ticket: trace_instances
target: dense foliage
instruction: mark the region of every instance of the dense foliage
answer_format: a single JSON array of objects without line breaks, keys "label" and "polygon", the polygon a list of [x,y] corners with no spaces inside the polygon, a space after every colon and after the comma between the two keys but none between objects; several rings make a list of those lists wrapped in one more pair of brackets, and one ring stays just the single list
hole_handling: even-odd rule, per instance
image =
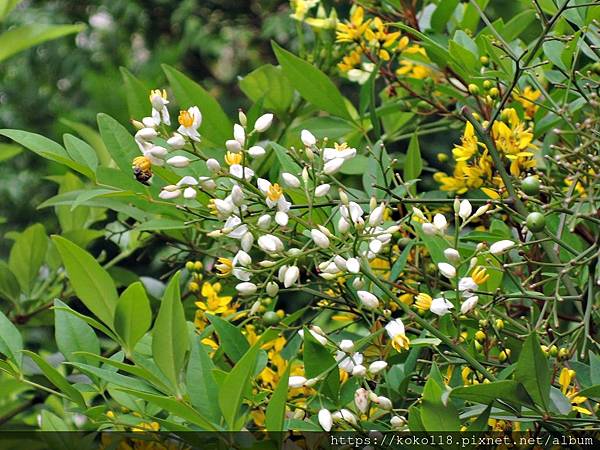
[{"label": "dense foliage", "polygon": [[164,64],[151,83],[122,68],[122,102],[127,104],[129,122],[98,111],[97,128],[76,126],[58,142],[35,132],[3,128],[0,135],[65,169],[51,177],[59,192],[36,207],[54,209],[60,229],[52,233],[39,223],[7,235],[12,241],[8,260],[0,262],[0,406],[0,426],[37,427],[46,430],[306,430],[515,431],[568,430],[597,427],[600,390],[598,329],[599,183],[600,8],[584,0],[537,0],[522,3],[510,18],[498,17],[501,1],[358,1],[350,6],[315,0],[293,0],[284,14],[295,27],[293,42],[272,41],[272,61],[239,75],[240,111],[231,115],[206,88],[172,65]]}]

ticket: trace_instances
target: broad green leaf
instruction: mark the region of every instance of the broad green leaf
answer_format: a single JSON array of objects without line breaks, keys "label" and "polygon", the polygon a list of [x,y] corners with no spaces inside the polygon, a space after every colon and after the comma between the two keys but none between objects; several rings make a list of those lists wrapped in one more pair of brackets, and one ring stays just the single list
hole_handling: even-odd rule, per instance
[{"label": "broad green leaf", "polygon": [[187,328],[183,306],[181,302],[179,282],[180,276],[179,272],[170,279],[165,291],[152,333],[152,354],[155,362],[162,372],[174,386],[179,386],[180,376],[188,346]]},{"label": "broad green leaf", "polygon": [[454,388],[450,393],[450,397],[458,398],[476,403],[489,404],[497,400],[502,400],[514,406],[529,405],[533,404],[522,384],[514,380],[502,380],[486,384],[480,384]]},{"label": "broad green leaf", "polygon": [[86,124],[62,118],[60,122],[74,131],[88,143],[95,150],[99,163],[106,167],[111,163],[112,159],[101,137],[97,131]]},{"label": "broad green leaf", "polygon": [[565,62],[562,57],[565,50],[565,44],[558,40],[549,40],[544,42],[543,47],[544,53],[547,58],[555,65],[565,71],[569,70]]},{"label": "broad green leaf", "polygon": [[17,279],[8,266],[4,261],[0,260],[0,297],[10,301],[14,303],[18,303],[21,290],[19,283]]},{"label": "broad green leaf", "polygon": [[454,12],[460,0],[440,0],[436,8],[431,17],[431,26],[433,30],[439,33],[443,33],[445,31],[450,19]]},{"label": "broad green leaf", "polygon": [[81,248],[66,239],[59,236],[53,236],[52,239],[60,255],[74,290],[77,295],[91,312],[112,329],[115,309],[118,299],[117,291],[110,276],[91,255]]},{"label": "broad green leaf", "polygon": [[0,311],[0,353],[3,354],[12,361],[19,367],[21,366],[22,357],[21,352],[23,348],[23,340],[20,333],[13,323]]},{"label": "broad green leaf", "polygon": [[365,168],[362,179],[363,187],[369,196],[379,196],[381,189],[375,188],[374,185],[385,187],[388,185],[391,180],[392,172],[390,168],[391,164],[391,160],[384,145],[380,141],[375,143],[372,149],[372,154],[368,156],[368,162]]},{"label": "broad green leaf", "polygon": [[41,135],[20,130],[2,129],[0,135],[6,136],[42,157],[66,166],[80,173],[85,174],[86,170],[85,166],[71,159],[65,149],[57,143]]},{"label": "broad green leaf", "polygon": [[303,358],[305,369],[306,378],[314,378],[326,376],[327,377],[320,383],[324,383],[321,392],[335,401],[338,397],[339,389],[339,371],[337,363],[329,351],[315,339],[309,331],[305,329],[304,334],[304,343]]},{"label": "broad green leaf", "polygon": [[[422,161],[419,142],[417,133],[414,133],[410,140],[404,164],[404,181],[409,181],[418,179],[422,171],[423,166]],[[416,186],[411,186],[411,190],[416,191]]]},{"label": "broad green leaf", "polygon": [[42,371],[49,381],[54,385],[71,400],[84,408],[86,407],[86,403],[81,393],[69,383],[69,382],[64,376],[41,357],[34,353],[24,349],[23,353],[29,356]]},{"label": "broad green leaf", "polygon": [[221,412],[218,406],[218,387],[212,372],[215,366],[204,346],[200,341],[193,326],[189,326],[189,330],[191,345],[190,355],[186,373],[186,384],[191,403],[195,409],[214,423],[219,423],[221,416]]},{"label": "broad green leaf", "polygon": [[531,9],[526,10],[522,11],[512,18],[504,27],[502,33],[503,38],[508,42],[512,41],[518,37],[524,32],[530,29],[530,24],[536,20],[536,14],[535,10]]},{"label": "broad green leaf", "polygon": [[242,78],[239,82],[240,88],[253,102],[257,102],[264,97],[263,107],[269,109],[273,109],[280,113],[285,112],[290,105],[293,99],[294,88],[282,72],[281,68],[276,67],[270,64],[265,64]]},{"label": "broad green leaf", "polygon": [[97,120],[100,133],[105,145],[113,159],[122,172],[130,174],[132,161],[135,157],[140,155],[139,149],[132,134],[116,120],[105,114],[101,113],[97,115]]},{"label": "broad green leaf", "polygon": [[[469,2],[466,5],[464,11],[463,18],[458,28],[465,30],[470,30],[471,34],[474,34],[477,30],[478,25],[481,19],[480,13],[474,5]],[[480,10],[484,12],[490,0],[475,0],[479,6]]]},{"label": "broad green leaf", "polygon": [[286,407],[286,403],[288,395],[288,388],[289,374],[291,366],[289,362],[273,393],[266,408],[266,417],[265,424],[267,431],[279,432],[284,430],[284,423]]},{"label": "broad green leaf", "polygon": [[38,273],[46,255],[48,244],[48,239],[43,225],[39,224],[34,224],[21,233],[17,238],[11,250],[8,264],[10,269],[17,279],[23,291],[30,294],[34,284],[38,276]]},{"label": "broad green leaf", "polygon": [[34,24],[27,24],[12,28],[0,35],[0,62],[15,54],[34,46],[50,40],[54,40],[63,36],[79,32],[86,27],[82,25],[54,25],[48,24],[36,23]]},{"label": "broad green leaf", "polygon": [[198,106],[202,114],[203,119],[200,128],[200,133],[215,144],[221,145],[227,140],[231,138],[232,132],[232,126],[231,122],[219,104],[212,95],[201,86],[182,73],[167,65],[162,65],[163,69],[167,77],[176,99],[182,109],[194,106]]},{"label": "broad green leaf", "polygon": [[458,412],[450,401],[445,406],[441,398],[443,393],[442,388],[433,378],[429,378],[424,387],[422,398],[421,414],[420,414],[423,425],[426,431],[430,432],[441,431],[445,432],[458,431],[461,424],[459,419]]},{"label": "broad green leaf", "polygon": [[549,370],[547,361],[541,350],[539,341],[536,334],[532,333],[525,341],[518,359],[515,370],[515,379],[522,383],[528,393],[535,403],[543,407],[547,410],[549,404],[549,400],[551,381],[551,371]]},{"label": "broad green leaf", "polygon": [[219,338],[219,342],[227,356],[235,362],[239,361],[242,356],[247,352],[250,347],[246,339],[239,329],[227,321],[217,316],[208,314],[207,316],[215,329]]},{"label": "broad green leaf", "polygon": [[283,172],[288,172],[294,174],[298,174],[301,170],[300,166],[296,163],[288,153],[287,149],[278,144],[274,142],[270,142],[268,146],[274,150],[281,166]]},{"label": "broad green leaf", "polygon": [[93,180],[95,177],[95,172],[98,165],[98,158],[94,149],[86,142],[70,134],[65,134],[63,138],[66,151],[70,158],[88,168],[83,175]]},{"label": "broad green leaf", "polygon": [[98,338],[91,327],[82,319],[70,313],[63,308],[68,306],[58,299],[54,301],[55,312],[55,338],[58,348],[68,361],[81,362],[89,364],[94,364],[94,360],[74,354],[76,352],[87,352],[100,355],[100,344]]},{"label": "broad green leaf", "polygon": [[106,382],[124,388],[153,393],[158,392],[144,380],[120,374],[113,370],[82,363],[72,362],[67,363],[68,364],[77,368],[82,372],[95,377],[103,383]]},{"label": "broad green leaf", "polygon": [[[63,432],[72,431],[72,428],[60,417],[48,410],[42,410],[40,414],[40,429],[44,432]],[[55,446],[54,448],[68,449],[73,448],[68,445],[69,437],[61,438],[68,433],[46,433],[47,437],[46,444]]]},{"label": "broad green leaf", "polygon": [[23,0],[0,0],[0,23],[19,3]]},{"label": "broad green leaf", "polygon": [[141,81],[136,77],[125,67],[121,67],[120,70],[126,93],[127,104],[130,118],[139,120],[144,117],[149,116],[152,108],[149,99],[149,88]]},{"label": "broad green leaf", "polygon": [[151,327],[152,314],[148,297],[144,288],[140,281],[132,284],[121,294],[115,310],[114,327],[118,335],[123,339],[129,354],[132,352],[136,344]]},{"label": "broad green leaf", "polygon": [[472,432],[483,432],[487,431],[489,427],[488,422],[491,410],[491,405],[489,405],[478,417],[475,421],[470,424],[467,431]]},{"label": "broad green leaf", "polygon": [[581,390],[578,395],[586,397],[597,398],[595,399],[600,399],[600,384],[598,384],[585,389]]},{"label": "broad green leaf", "polygon": [[21,153],[23,149],[21,146],[13,144],[0,143],[0,162],[8,160]]},{"label": "broad green leaf", "polygon": [[118,340],[117,336],[108,328],[100,322],[88,316],[82,314],[72,309],[65,304],[62,306],[55,306],[54,308],[57,310],[61,310],[73,315],[79,318],[85,322],[92,327],[100,331],[108,336],[114,340]]},{"label": "broad green leaf", "polygon": [[119,389],[141,399],[143,399],[158,406],[166,411],[191,423],[199,427],[204,430],[217,431],[218,427],[212,423],[206,418],[200,414],[193,408],[187,404],[172,398],[143,392],[133,389]]},{"label": "broad green leaf", "polygon": [[[91,212],[90,208],[81,206],[76,207],[74,202],[70,205],[55,206],[55,210],[62,232],[66,232],[79,229],[86,228]],[[84,189],[84,185],[80,178],[70,172],[67,172],[60,178],[58,194],[60,195],[65,193]]]},{"label": "broad green leaf", "polygon": [[254,371],[257,360],[257,354],[263,342],[259,341],[253,345],[237,363],[224,379],[219,390],[219,404],[229,430],[234,431],[238,431],[242,428],[243,424],[240,420],[240,409],[245,392],[250,386],[250,379]]},{"label": "broad green leaf", "polygon": [[313,65],[294,55],[273,42],[272,45],[276,57],[285,75],[303,98],[319,108],[333,115],[347,119],[352,119],[349,113],[343,97],[336,86],[326,75]]}]

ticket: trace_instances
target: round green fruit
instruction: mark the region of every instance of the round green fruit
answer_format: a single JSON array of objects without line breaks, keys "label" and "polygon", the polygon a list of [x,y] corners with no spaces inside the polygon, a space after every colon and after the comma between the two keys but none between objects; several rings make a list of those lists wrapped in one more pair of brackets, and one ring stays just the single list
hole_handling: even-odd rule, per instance
[{"label": "round green fruit", "polygon": [[527,176],[522,182],[521,188],[526,195],[531,196],[535,196],[539,194],[540,190],[540,179],[536,176]]},{"label": "round green fruit", "polygon": [[268,311],[264,313],[263,318],[262,318],[264,323],[269,326],[278,324],[280,320],[280,317],[273,311]]},{"label": "round green fruit", "polygon": [[538,212],[532,212],[527,216],[526,223],[528,229],[533,233],[540,232],[545,229],[545,216]]}]

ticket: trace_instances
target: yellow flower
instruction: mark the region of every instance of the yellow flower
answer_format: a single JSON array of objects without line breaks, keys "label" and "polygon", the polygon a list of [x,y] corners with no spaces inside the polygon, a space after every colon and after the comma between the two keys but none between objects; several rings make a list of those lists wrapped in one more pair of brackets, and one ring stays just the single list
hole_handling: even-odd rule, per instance
[{"label": "yellow flower", "polygon": [[233,262],[230,258],[220,257],[222,258],[218,258],[218,264],[215,265],[215,267],[219,272],[220,276],[227,276],[231,275],[234,265],[233,267]]},{"label": "yellow flower", "polygon": [[[406,76],[410,78],[423,79],[432,76],[432,71],[425,65],[414,61],[410,59],[403,58],[400,62],[400,66],[396,71],[396,73],[399,77]],[[422,58],[428,57],[424,48],[416,44],[407,47],[405,46],[409,44],[402,37],[399,47],[406,47],[402,48],[402,56],[409,55],[415,55]]]},{"label": "yellow flower", "polygon": [[576,374],[576,372],[565,367],[561,371],[559,378],[559,383],[563,394],[568,397],[571,402],[572,406],[572,410],[581,413],[581,414],[592,415],[592,412],[585,408],[580,406],[579,405],[587,401],[586,397],[578,395],[578,391],[575,386],[569,387],[572,381]]},{"label": "yellow flower", "polygon": [[424,293],[420,293],[416,296],[415,300],[415,304],[419,310],[423,311],[427,311],[430,309],[432,301],[432,297],[429,295]]},{"label": "yellow flower", "polygon": [[485,267],[481,266],[476,266],[473,270],[471,274],[471,277],[476,284],[481,285],[485,283],[489,278],[489,274],[487,272]]},{"label": "yellow flower", "polygon": [[503,110],[502,116],[508,123],[501,121],[495,121],[492,127],[492,136],[499,151],[507,157],[511,162],[510,167],[510,171],[513,176],[519,176],[522,170],[526,170],[536,166],[536,162],[532,158],[535,154],[531,151],[539,148],[533,144],[533,133],[530,127],[526,129],[524,124],[520,120],[515,110],[511,108]]},{"label": "yellow flower", "polygon": [[229,316],[237,311],[237,305],[231,305],[233,298],[232,296],[220,296],[221,287],[220,283],[216,283],[204,282],[201,289],[201,296],[205,298],[205,301],[199,301],[194,304],[200,309],[196,312],[195,323],[198,329],[204,329],[205,323],[205,314]]},{"label": "yellow flower", "polygon": [[473,125],[469,122],[467,122],[465,128],[461,141],[461,145],[455,145],[455,147],[452,151],[455,161],[465,161],[471,159],[478,151],[478,145],[484,145],[479,143],[475,134]]},{"label": "yellow flower", "polygon": [[292,0],[291,5],[294,11],[295,12],[289,16],[294,19],[299,21],[303,21],[308,11],[319,3],[319,0]]},{"label": "yellow flower", "polygon": [[343,57],[342,61],[338,64],[338,68],[343,72],[347,72],[353,69],[360,64],[361,61],[362,49],[359,47]]},{"label": "yellow flower", "polygon": [[517,91],[513,93],[513,98],[517,101],[523,106],[525,114],[525,118],[531,120],[539,108],[534,102],[538,100],[541,95],[541,91],[537,90],[533,90],[530,86],[526,86],[522,93]]},{"label": "yellow flower", "polygon": [[370,19],[364,21],[364,9],[359,6],[354,8],[350,18],[350,22],[342,23],[338,23],[336,27],[336,40],[339,42],[358,42],[368,29],[371,21]]},{"label": "yellow flower", "polygon": [[225,162],[229,165],[241,164],[243,160],[243,154],[241,153],[233,153],[228,151],[225,156]]}]

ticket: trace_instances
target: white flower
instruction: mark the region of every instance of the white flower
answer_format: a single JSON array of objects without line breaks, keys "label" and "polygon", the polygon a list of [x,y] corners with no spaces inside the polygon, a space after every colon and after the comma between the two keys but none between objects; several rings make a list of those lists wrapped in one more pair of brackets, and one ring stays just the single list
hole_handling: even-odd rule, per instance
[{"label": "white flower", "polygon": [[152,118],[159,123],[161,121],[167,125],[170,125],[170,118],[168,110],[166,106],[169,102],[167,99],[167,95],[165,90],[162,91],[158,89],[151,91],[150,96],[150,100],[152,107]]},{"label": "white flower", "polygon": [[336,354],[336,358],[335,358],[338,363],[339,368],[347,372],[347,373],[351,373],[356,365],[362,364],[364,358],[362,354],[357,352],[349,355],[343,351],[338,350]]},{"label": "white flower", "polygon": [[283,251],[284,247],[283,242],[277,237],[269,234],[261,236],[258,240],[258,244],[261,249],[267,253],[275,253]]},{"label": "white flower", "polygon": [[444,234],[442,233],[447,229],[448,225],[447,221],[444,215],[440,214],[436,214],[433,219],[433,224],[440,234]]},{"label": "white flower", "polygon": [[366,367],[361,364],[357,365],[356,364],[352,371],[352,376],[360,377],[364,377],[366,375],[367,371]]},{"label": "white flower", "polygon": [[355,391],[354,396],[354,402],[358,410],[363,414],[367,412],[368,408],[369,400],[368,391],[364,388],[360,388]]},{"label": "white flower", "polygon": [[268,113],[259,117],[256,121],[254,127],[255,130],[259,132],[263,132],[267,130],[271,125],[273,120],[273,115],[274,114]]},{"label": "white flower", "polygon": [[243,282],[236,285],[235,288],[241,295],[250,295],[254,294],[257,290],[257,286],[253,283],[249,282]]},{"label": "white flower", "polygon": [[328,175],[331,175],[337,172],[341,167],[345,161],[343,158],[337,158],[329,161],[325,163],[323,168],[323,172]]},{"label": "white flower", "polygon": [[395,415],[391,417],[390,421],[390,425],[394,428],[398,428],[403,426],[406,422],[402,417]]},{"label": "white flower", "polygon": [[302,130],[301,133],[301,140],[306,147],[310,147],[316,144],[316,139],[315,137],[310,131],[306,130]]},{"label": "white flower", "polygon": [[378,307],[379,305],[379,301],[375,295],[367,291],[359,290],[357,294],[362,304],[368,309],[374,309]]},{"label": "white flower", "polygon": [[195,141],[200,141],[200,135],[197,130],[200,126],[202,122],[202,114],[197,106],[193,106],[186,111],[181,111],[178,120],[180,125],[177,131],[180,135],[186,136]]},{"label": "white flower", "polygon": [[174,133],[172,137],[167,140],[167,144],[173,148],[174,149],[180,149],[184,147],[185,145],[185,140],[182,135],[178,133]]},{"label": "white flower", "polygon": [[333,260],[333,261],[335,265],[339,271],[346,271],[346,261],[342,256],[338,255],[336,255]]},{"label": "white flower", "polygon": [[219,163],[216,159],[212,158],[211,158],[206,161],[206,165],[209,171],[213,172],[217,172],[220,171],[221,167]]},{"label": "white flower", "polygon": [[301,184],[299,179],[295,176],[292,174],[287,172],[283,172],[281,175],[284,183],[287,187],[294,188],[299,188]]},{"label": "white flower", "polygon": [[436,227],[432,224],[428,222],[422,224],[422,229],[425,234],[429,236],[431,236],[437,234],[438,231]]},{"label": "white flower", "polygon": [[[248,229],[247,225],[242,223],[241,219],[235,215],[230,215],[227,219],[224,225],[223,232],[229,237],[236,239],[241,239],[248,234]],[[224,203],[217,204],[217,199],[215,199],[215,204],[217,208],[221,207],[225,213],[230,210],[229,209],[233,210],[233,204],[230,200],[230,196],[228,199],[219,201]]]},{"label": "white flower", "polygon": [[345,352],[348,353],[352,352],[354,349],[354,343],[353,341],[348,339],[345,339],[341,341],[339,345],[340,349]]},{"label": "white flower", "polygon": [[303,387],[307,380],[305,377],[301,376],[290,376],[288,382],[288,387],[291,388],[298,388]]},{"label": "white flower", "polygon": [[270,281],[266,286],[266,290],[267,294],[271,297],[275,297],[278,293],[279,291],[279,287],[277,283],[273,281]]},{"label": "white flower", "polygon": [[187,167],[190,163],[190,161],[187,157],[179,155],[180,156],[175,156],[170,158],[167,160],[167,164],[177,168],[183,168]]},{"label": "white flower", "polygon": [[472,291],[475,291],[478,287],[477,282],[476,284],[472,277],[462,277],[459,281],[458,287],[460,292],[462,292],[465,297],[469,297],[473,295]]},{"label": "white flower", "polygon": [[471,204],[468,200],[464,199],[460,203],[458,214],[463,220],[467,220],[471,214],[472,212],[472,208]]},{"label": "white flower", "polygon": [[352,273],[356,274],[360,272],[360,264],[359,260],[353,257],[346,260],[346,267],[349,272]]},{"label": "white flower", "polygon": [[243,191],[240,187],[240,186],[236,184],[232,187],[231,194],[232,201],[237,207],[241,206],[244,202],[244,195]]},{"label": "white flower", "polygon": [[516,245],[513,241],[509,240],[503,240],[493,243],[489,250],[490,253],[494,255],[499,255],[507,251],[512,248]]},{"label": "white flower", "polygon": [[163,199],[164,200],[168,200],[176,198],[180,196],[182,191],[178,189],[172,190],[163,189],[159,194],[159,198]]},{"label": "white flower", "polygon": [[387,362],[382,360],[372,362],[369,366],[369,372],[373,374],[376,374],[384,370],[387,366]]},{"label": "white flower", "polygon": [[214,204],[219,214],[224,215],[222,216],[228,217],[233,212],[234,206],[230,198],[224,200],[215,198],[214,200]]},{"label": "white flower", "polygon": [[254,241],[254,237],[252,233],[248,231],[246,231],[242,236],[240,240],[240,244],[242,249],[247,252],[251,250]]},{"label": "white flower", "polygon": [[477,304],[478,300],[478,296],[470,296],[472,297],[468,297],[465,301],[463,301],[461,305],[461,309],[460,309],[462,314],[467,314],[474,309]]},{"label": "white flower", "polygon": [[161,146],[153,146],[147,151],[153,156],[159,158],[164,158],[167,154],[168,153],[167,149]]},{"label": "white flower", "polygon": [[138,141],[149,141],[157,137],[158,133],[155,129],[150,127],[145,127],[147,128],[143,128],[136,132],[135,136],[135,140]]},{"label": "white flower", "polygon": [[284,288],[288,288],[294,284],[295,284],[298,279],[300,274],[299,270],[297,266],[289,266],[285,272],[284,279]]},{"label": "white flower", "polygon": [[264,214],[259,217],[257,221],[257,226],[262,229],[267,229],[270,225],[272,219],[270,215],[266,214]]},{"label": "white flower", "polygon": [[266,152],[264,148],[258,145],[254,145],[248,149],[248,153],[251,157],[256,158],[263,156]]},{"label": "white flower", "polygon": [[290,210],[291,204],[285,197],[282,190],[276,185],[271,184],[268,180],[261,178],[257,178],[257,185],[259,189],[265,196],[265,202],[270,208],[277,207],[278,211],[288,212]]},{"label": "white flower", "polygon": [[277,224],[283,227],[287,225],[289,220],[289,218],[288,214],[282,211],[278,211],[275,215],[275,220]]},{"label": "white flower", "polygon": [[235,153],[239,153],[242,147],[238,140],[234,139],[230,139],[225,142],[226,149],[230,152]]},{"label": "white flower", "polygon": [[248,167],[243,166],[239,164],[234,164],[230,166],[230,174],[235,177],[239,179],[243,178],[247,181],[251,179],[254,175],[254,171]]},{"label": "white flower", "polygon": [[198,185],[198,182],[194,177],[190,176],[184,176],[177,182],[177,186],[193,186]]},{"label": "white flower", "polygon": [[373,210],[369,216],[368,222],[369,226],[373,227],[378,225],[382,222],[385,209],[385,205],[386,204],[382,203],[380,205]]},{"label": "white flower", "polygon": [[330,185],[328,184],[321,184],[315,188],[315,197],[317,198],[325,196],[329,191],[330,189]]},{"label": "white flower", "polygon": [[450,312],[454,305],[449,301],[442,297],[436,298],[431,301],[430,311],[438,316],[442,316]]},{"label": "white flower", "polygon": [[364,212],[361,206],[355,202],[349,202],[347,206],[342,204],[340,207],[340,213],[343,218],[352,223],[357,224],[364,224],[363,216]]},{"label": "white flower", "polygon": [[325,409],[321,409],[318,413],[318,419],[319,423],[324,430],[324,431],[328,432],[331,430],[333,423],[333,419],[331,414],[329,410]]},{"label": "white flower", "polygon": [[329,239],[324,233],[317,229],[311,229],[311,231],[310,231],[312,239],[318,247],[322,248],[326,248],[329,247],[330,243]]},{"label": "white flower", "polygon": [[441,262],[443,263],[438,263],[438,268],[442,274],[446,277],[450,279],[455,277],[456,275],[456,269],[451,265],[447,263]]},{"label": "white flower", "polygon": [[195,188],[191,187],[187,187],[183,192],[183,197],[186,199],[195,199],[197,195],[197,192]]},{"label": "white flower", "polygon": [[325,148],[323,151],[323,161],[328,162],[337,159],[341,159],[345,161],[349,160],[355,157],[357,152],[355,148],[350,148],[345,145],[341,145],[336,148]]},{"label": "white flower", "polygon": [[246,137],[244,128],[240,125],[238,124],[234,124],[233,133],[234,139],[241,145],[239,146],[244,146]]},{"label": "white flower", "polygon": [[357,420],[353,413],[347,409],[344,408],[339,411],[339,415],[340,419],[354,426],[358,425],[357,424]]},{"label": "white flower", "polygon": [[450,262],[455,263],[460,260],[460,256],[459,252],[455,249],[451,248],[447,248],[444,252],[444,255]]},{"label": "white flower", "polygon": [[409,339],[406,337],[404,324],[400,318],[398,318],[391,321],[384,326],[389,336],[392,341],[392,347],[399,352],[409,347]]},{"label": "white flower", "polygon": [[381,409],[387,410],[391,410],[393,407],[393,405],[390,399],[384,396],[378,396],[377,399],[376,403],[378,404]]},{"label": "white flower", "polygon": [[376,238],[369,243],[369,250],[375,254],[379,253],[381,250],[383,246],[382,242]]},{"label": "white flower", "polygon": [[[316,329],[320,330],[320,328],[316,327],[311,328],[309,331],[314,338],[323,346],[327,344],[327,338],[315,330]],[[304,337],[304,330],[299,330],[298,333],[303,339]]]}]

